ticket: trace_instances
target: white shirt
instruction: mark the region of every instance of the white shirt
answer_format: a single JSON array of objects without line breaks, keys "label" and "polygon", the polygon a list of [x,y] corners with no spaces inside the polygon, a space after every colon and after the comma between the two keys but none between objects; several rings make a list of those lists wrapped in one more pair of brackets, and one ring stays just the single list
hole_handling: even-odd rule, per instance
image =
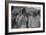
[{"label": "white shirt", "polygon": [[16,19],[16,21],[17,21],[20,28],[26,28],[26,16],[25,18],[22,14],[21,16],[18,15]]}]

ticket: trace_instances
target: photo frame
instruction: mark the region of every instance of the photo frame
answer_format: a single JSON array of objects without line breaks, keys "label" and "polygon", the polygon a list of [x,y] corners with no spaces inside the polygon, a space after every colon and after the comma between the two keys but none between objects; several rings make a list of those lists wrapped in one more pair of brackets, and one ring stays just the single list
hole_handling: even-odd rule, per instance
[{"label": "photo frame", "polygon": [[5,1],[5,33],[8,34],[15,34],[28,33],[32,33],[45,32],[45,3],[43,2],[33,2],[21,1]]}]

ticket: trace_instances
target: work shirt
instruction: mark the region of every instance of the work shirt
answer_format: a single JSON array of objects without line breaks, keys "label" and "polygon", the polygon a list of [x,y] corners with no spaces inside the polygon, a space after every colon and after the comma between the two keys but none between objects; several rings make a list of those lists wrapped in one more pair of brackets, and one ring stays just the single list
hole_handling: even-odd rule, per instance
[{"label": "work shirt", "polygon": [[40,26],[40,16],[38,15],[35,17],[31,16],[27,17],[29,18],[28,25],[30,29],[32,26],[32,28],[36,28]]},{"label": "work shirt", "polygon": [[21,17],[19,14],[16,18],[19,28],[26,28],[26,15],[25,18],[22,14]]}]

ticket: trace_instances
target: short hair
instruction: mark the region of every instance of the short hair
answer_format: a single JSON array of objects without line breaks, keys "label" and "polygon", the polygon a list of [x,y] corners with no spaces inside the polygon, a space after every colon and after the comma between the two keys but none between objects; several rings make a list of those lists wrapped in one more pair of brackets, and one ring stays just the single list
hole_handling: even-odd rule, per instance
[{"label": "short hair", "polygon": [[37,14],[40,16],[40,10],[38,10]]},{"label": "short hair", "polygon": [[24,7],[22,10],[22,14],[26,13],[26,9]]}]

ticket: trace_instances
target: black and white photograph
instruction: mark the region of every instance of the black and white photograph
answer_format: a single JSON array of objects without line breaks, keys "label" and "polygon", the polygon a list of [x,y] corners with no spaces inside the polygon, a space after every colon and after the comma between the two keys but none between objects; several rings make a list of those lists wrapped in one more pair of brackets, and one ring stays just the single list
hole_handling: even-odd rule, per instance
[{"label": "black and white photograph", "polygon": [[26,32],[24,33],[28,32],[32,32],[30,33],[35,32],[40,32],[44,31],[44,3],[32,2],[33,3],[29,2],[31,3],[27,2],[17,2],[19,3],[15,2],[14,3],[12,2],[8,2],[8,8],[6,5],[7,9],[7,17],[8,17],[7,21],[8,23],[6,25],[8,34],[9,33],[15,33],[24,32],[22,33]]},{"label": "black and white photograph", "polygon": [[19,6],[11,6],[11,28],[13,29],[17,29],[21,28],[19,29],[24,28],[40,28],[40,16],[41,18],[40,14],[41,12],[40,11],[40,7],[35,7],[37,8],[31,7],[27,7],[21,6],[23,7]]}]

